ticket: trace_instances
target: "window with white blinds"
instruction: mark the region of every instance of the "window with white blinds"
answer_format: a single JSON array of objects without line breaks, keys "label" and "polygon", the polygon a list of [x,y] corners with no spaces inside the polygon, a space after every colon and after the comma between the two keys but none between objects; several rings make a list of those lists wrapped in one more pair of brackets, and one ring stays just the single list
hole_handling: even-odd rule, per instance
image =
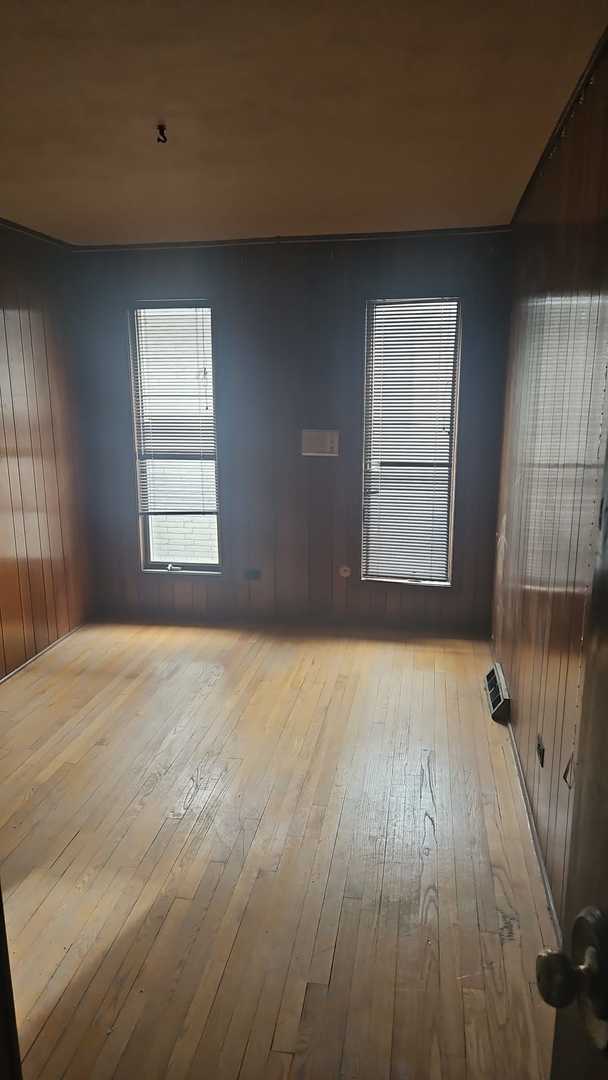
[{"label": "window with white blinds", "polygon": [[182,303],[139,306],[133,312],[132,371],[138,505],[141,526],[142,562],[145,569],[194,570],[220,570],[218,513],[216,434],[214,401],[211,308],[202,304]]},{"label": "window with white blinds", "polygon": [[406,581],[450,585],[451,573],[452,520],[460,329],[459,300],[448,298],[411,300],[379,300],[368,304],[364,421],[363,510],[362,533],[362,578]]}]

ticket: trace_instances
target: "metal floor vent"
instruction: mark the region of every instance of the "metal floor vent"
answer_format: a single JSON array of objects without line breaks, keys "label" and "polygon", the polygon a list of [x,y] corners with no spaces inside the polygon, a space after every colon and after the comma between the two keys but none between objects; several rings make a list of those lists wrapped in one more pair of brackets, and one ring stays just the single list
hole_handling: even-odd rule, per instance
[{"label": "metal floor vent", "polygon": [[501,723],[507,723],[510,715],[510,699],[503,670],[499,663],[495,663],[485,677],[484,686],[492,719]]}]

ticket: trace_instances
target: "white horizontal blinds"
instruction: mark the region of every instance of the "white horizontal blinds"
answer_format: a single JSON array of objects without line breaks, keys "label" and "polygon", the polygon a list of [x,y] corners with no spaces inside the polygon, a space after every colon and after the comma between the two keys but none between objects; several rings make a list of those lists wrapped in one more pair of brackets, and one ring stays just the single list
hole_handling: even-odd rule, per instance
[{"label": "white horizontal blinds", "polygon": [[147,550],[144,554],[146,563],[208,566],[218,566],[219,560],[215,413],[214,408],[211,308],[202,306],[155,306],[136,308],[134,317],[135,339],[133,382],[139,512],[146,528]]},{"label": "white horizontal blinds", "polygon": [[420,300],[384,300],[370,303],[368,311],[365,403],[362,577],[449,583],[450,571],[452,479],[459,340],[459,300],[439,298]]}]

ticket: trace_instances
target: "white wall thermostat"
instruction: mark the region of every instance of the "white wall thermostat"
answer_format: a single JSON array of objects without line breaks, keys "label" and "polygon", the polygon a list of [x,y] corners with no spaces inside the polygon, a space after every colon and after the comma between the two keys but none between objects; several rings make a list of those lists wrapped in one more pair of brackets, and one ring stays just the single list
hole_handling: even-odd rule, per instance
[{"label": "white wall thermostat", "polygon": [[339,431],[335,430],[315,429],[303,429],[301,435],[301,454],[305,456],[330,456],[335,457],[339,455]]}]

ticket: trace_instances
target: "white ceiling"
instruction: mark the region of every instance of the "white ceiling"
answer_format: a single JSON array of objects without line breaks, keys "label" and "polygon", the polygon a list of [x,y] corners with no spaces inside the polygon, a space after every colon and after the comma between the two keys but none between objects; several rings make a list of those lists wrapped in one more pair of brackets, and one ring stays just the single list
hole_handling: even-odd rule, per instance
[{"label": "white ceiling", "polygon": [[[608,20],[608,0],[511,0],[507,3],[392,0],[305,0],[222,0],[98,0],[5,0],[0,18],[0,216],[76,243],[156,242],[477,226],[507,223],[560,112]],[[168,125],[169,143],[157,145],[154,127],[161,120]]]}]

